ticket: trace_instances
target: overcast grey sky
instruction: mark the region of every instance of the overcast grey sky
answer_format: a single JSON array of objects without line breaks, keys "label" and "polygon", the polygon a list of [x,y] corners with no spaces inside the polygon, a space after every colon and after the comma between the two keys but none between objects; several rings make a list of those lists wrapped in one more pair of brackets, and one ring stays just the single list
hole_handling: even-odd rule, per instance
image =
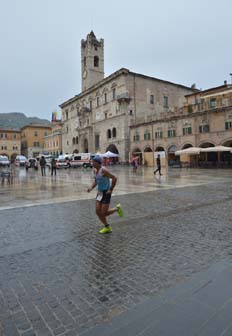
[{"label": "overcast grey sky", "polygon": [[36,116],[50,120],[52,112],[59,109],[58,105],[81,91],[80,54],[80,42],[93,29],[97,38],[104,38],[105,44],[105,77],[124,66],[132,71],[189,86],[196,82],[197,87],[204,89],[223,84],[224,79],[231,83],[232,63],[232,0],[167,0],[163,1],[153,0],[119,0],[115,1],[103,0],[0,0],[0,39],[1,43],[0,62],[0,112],[23,112],[28,116]]}]

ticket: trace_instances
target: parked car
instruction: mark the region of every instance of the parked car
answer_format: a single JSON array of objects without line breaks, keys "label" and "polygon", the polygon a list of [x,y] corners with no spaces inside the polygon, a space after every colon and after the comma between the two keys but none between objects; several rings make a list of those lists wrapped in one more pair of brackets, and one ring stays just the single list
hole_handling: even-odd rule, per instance
[{"label": "parked car", "polygon": [[67,160],[59,158],[56,160],[56,168],[59,169],[63,168],[65,169],[69,168],[69,162],[68,164]]},{"label": "parked car", "polygon": [[25,156],[21,155],[17,155],[15,161],[15,165],[18,166],[25,166],[26,162],[27,162],[27,158]]},{"label": "parked car", "polygon": [[7,156],[4,156],[0,155],[0,166],[3,167],[9,167],[10,166],[10,162]]}]

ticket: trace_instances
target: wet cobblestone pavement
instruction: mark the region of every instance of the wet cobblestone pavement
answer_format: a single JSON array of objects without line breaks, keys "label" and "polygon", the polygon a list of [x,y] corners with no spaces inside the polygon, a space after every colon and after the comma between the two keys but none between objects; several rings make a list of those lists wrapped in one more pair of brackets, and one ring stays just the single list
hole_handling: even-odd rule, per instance
[{"label": "wet cobblestone pavement", "polygon": [[[51,176],[43,180],[32,178],[34,185],[28,184],[29,191],[20,180],[14,185],[1,187],[0,234],[0,319],[3,336],[61,335],[66,336],[79,335],[87,329],[127,310],[150,297],[154,297],[168,288],[189,278],[195,273],[208,267],[216,261],[232,259],[232,222],[231,218],[232,196],[230,171],[220,172],[172,172],[161,179],[154,179],[150,169],[136,176],[116,168],[116,174],[120,176],[118,187],[112,200],[112,205],[120,200],[124,208],[125,218],[120,218],[114,215],[110,219],[113,229],[113,234],[103,236],[97,234],[99,224],[94,212],[94,192],[89,196],[83,193],[91,179],[88,172],[72,172],[65,184],[66,174],[62,172],[53,187],[62,191],[60,196],[52,197],[52,187]],[[43,198],[38,192],[33,202],[30,198],[30,188],[40,189],[42,184],[47,187],[42,190]],[[80,174],[83,179],[74,185],[75,174]],[[4,191],[11,203],[2,200]],[[25,197],[16,196],[25,188]],[[84,191],[75,196],[75,188]],[[86,196],[92,199],[80,199]]]}]

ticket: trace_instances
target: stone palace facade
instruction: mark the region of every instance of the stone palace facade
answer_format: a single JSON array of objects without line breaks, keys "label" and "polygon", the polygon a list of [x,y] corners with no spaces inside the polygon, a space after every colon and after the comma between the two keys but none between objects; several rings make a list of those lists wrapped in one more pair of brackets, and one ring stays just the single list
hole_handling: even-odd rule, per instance
[{"label": "stone palace facade", "polygon": [[[132,154],[138,147],[138,143],[134,143],[134,130],[131,126],[136,127],[136,125],[148,124],[158,120],[163,119],[165,115],[172,115],[184,105],[185,101],[185,96],[197,91],[193,88],[187,87],[182,85],[132,72],[125,68],[122,68],[108,76],[104,78],[104,39],[98,40],[92,31],[86,39],[81,41],[82,92],[64,102],[60,106],[62,111],[63,133],[62,141],[63,153],[83,152],[102,153],[109,150],[119,155],[121,161],[128,162]],[[146,147],[146,143],[140,143],[140,149],[143,153]]]}]

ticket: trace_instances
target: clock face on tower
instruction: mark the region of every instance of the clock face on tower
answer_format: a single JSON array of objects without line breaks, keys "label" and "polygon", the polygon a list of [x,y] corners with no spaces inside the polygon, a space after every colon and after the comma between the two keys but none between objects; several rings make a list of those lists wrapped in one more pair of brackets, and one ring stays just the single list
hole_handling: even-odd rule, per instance
[{"label": "clock face on tower", "polygon": [[87,70],[84,70],[82,76],[84,80],[87,76]]}]

